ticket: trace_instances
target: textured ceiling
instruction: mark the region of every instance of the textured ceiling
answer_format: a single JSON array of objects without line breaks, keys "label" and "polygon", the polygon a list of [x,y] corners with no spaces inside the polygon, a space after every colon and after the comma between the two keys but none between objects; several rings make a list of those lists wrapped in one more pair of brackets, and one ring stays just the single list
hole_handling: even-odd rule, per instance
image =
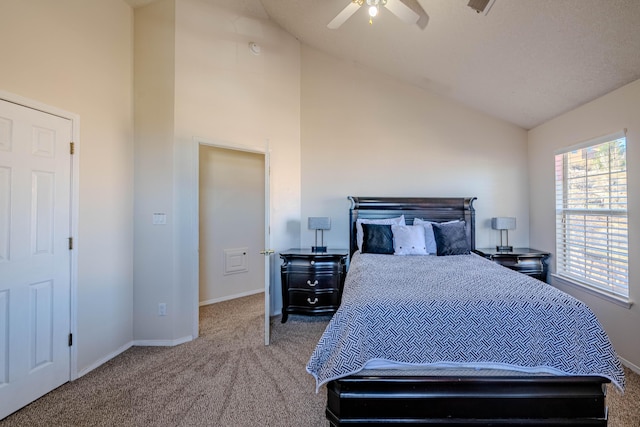
[{"label": "textured ceiling", "polygon": [[[325,26],[348,4],[350,0],[205,0],[210,3],[263,19],[270,19],[304,43],[338,57],[371,67],[427,90],[432,91],[527,129],[534,127],[565,112],[640,78],[640,0],[495,0],[488,14],[477,13],[467,6],[468,0],[402,0],[408,7],[428,15],[428,25],[407,25],[384,8],[371,26],[368,22],[366,7],[362,7],[338,29],[330,30]],[[134,6],[150,0],[126,0]]]}]

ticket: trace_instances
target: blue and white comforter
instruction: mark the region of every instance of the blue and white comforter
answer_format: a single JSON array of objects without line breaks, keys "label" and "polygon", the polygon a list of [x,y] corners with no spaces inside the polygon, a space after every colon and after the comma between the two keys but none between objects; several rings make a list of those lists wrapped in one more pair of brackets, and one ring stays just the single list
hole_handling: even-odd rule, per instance
[{"label": "blue and white comforter", "polygon": [[402,256],[363,254],[356,252],[353,257],[345,283],[341,306],[329,323],[307,365],[307,371],[315,377],[317,388],[329,381],[359,372],[370,361],[396,362],[401,364],[434,367],[460,367],[510,369],[522,372],[598,376],[606,377],[620,388],[624,388],[624,372],[609,339],[593,313],[584,303],[542,282],[498,265],[475,254],[442,257],[432,256]]}]

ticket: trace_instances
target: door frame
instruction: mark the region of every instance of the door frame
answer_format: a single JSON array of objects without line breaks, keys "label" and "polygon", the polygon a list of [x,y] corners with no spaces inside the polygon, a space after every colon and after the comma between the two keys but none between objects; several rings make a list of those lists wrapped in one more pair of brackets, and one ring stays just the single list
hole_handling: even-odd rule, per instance
[{"label": "door frame", "polygon": [[[194,300],[193,304],[192,335],[193,339],[199,336],[199,278],[200,274],[199,251],[200,242],[199,225],[199,177],[200,173],[199,169],[200,159],[199,149],[201,145],[224,149],[251,153],[263,155],[265,160],[265,203],[265,245],[270,245],[270,234],[269,225],[271,209],[270,196],[270,158],[269,141],[265,139],[264,146],[250,146],[226,141],[216,140],[193,136],[193,169],[195,173],[192,178],[194,204],[192,208],[193,227],[191,241],[195,243],[195,254],[192,265],[193,289]],[[269,345],[269,325],[267,321],[270,314],[270,293],[265,289],[265,345]],[[265,255],[265,288],[268,276],[268,286],[270,291],[273,284],[270,279],[270,271],[268,267],[271,255]]]},{"label": "door frame", "polygon": [[79,171],[80,149],[80,119],[79,115],[35,100],[12,93],[0,90],[0,99],[12,103],[28,108],[70,120],[72,128],[72,139],[74,143],[74,153],[71,157],[70,172],[71,183],[70,194],[70,230],[73,241],[73,248],[70,255],[70,293],[69,297],[70,303],[70,332],[75,339],[69,349],[70,353],[69,380],[72,381],[78,378],[77,359],[77,302],[78,280],[78,256],[79,240],[78,236],[79,202]]}]

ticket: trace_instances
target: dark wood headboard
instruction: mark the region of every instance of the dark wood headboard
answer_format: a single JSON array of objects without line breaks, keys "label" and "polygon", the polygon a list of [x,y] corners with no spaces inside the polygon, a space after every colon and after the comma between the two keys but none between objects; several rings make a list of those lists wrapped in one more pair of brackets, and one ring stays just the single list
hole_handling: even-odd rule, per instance
[{"label": "dark wood headboard", "polygon": [[404,215],[407,224],[412,225],[414,217],[430,221],[437,222],[456,220],[464,220],[466,224],[466,231],[471,250],[475,249],[475,211],[472,204],[476,197],[458,198],[433,198],[411,197],[362,197],[348,196],[352,204],[350,211],[350,256],[357,250],[356,233],[356,219],[378,219],[394,217]]}]

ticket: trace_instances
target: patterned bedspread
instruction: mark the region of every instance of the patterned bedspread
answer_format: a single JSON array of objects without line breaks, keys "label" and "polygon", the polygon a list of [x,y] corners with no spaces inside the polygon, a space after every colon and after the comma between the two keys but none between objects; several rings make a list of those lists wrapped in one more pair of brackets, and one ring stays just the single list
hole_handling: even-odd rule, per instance
[{"label": "patterned bedspread", "polygon": [[624,372],[609,339],[593,313],[585,304],[554,287],[496,264],[475,254],[452,256],[400,256],[356,253],[353,257],[345,283],[341,306],[329,323],[307,365],[307,371],[316,378],[317,389],[326,382],[359,372],[370,361],[396,362],[410,366],[506,369],[534,373],[544,372],[557,375],[582,375],[606,377],[620,388],[624,389]]}]

